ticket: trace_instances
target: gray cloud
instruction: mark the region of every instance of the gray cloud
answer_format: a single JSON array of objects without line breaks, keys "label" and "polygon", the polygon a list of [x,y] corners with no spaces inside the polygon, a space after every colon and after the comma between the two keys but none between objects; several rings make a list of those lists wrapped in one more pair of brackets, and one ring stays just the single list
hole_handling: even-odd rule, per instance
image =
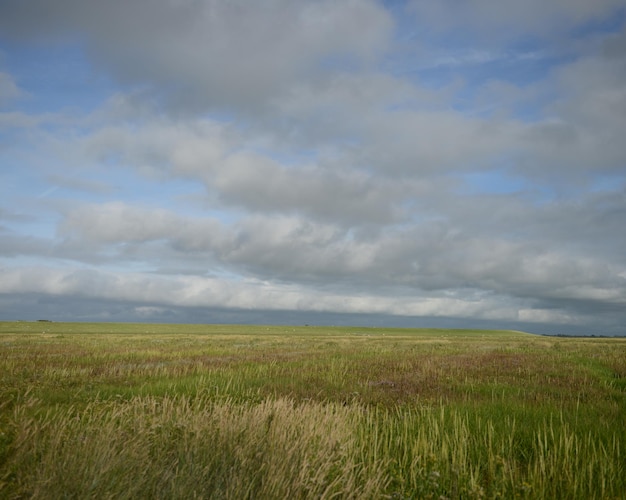
[{"label": "gray cloud", "polygon": [[[185,276],[160,276],[144,274],[105,272],[90,269],[70,270],[43,268],[16,268],[9,270],[0,268],[0,297],[6,297],[5,293],[31,301],[35,293],[45,297],[58,297],[57,302],[67,310],[71,302],[98,301],[99,305],[94,309],[103,313],[124,304],[134,310],[133,320],[145,316],[146,308],[156,308],[171,311],[171,317],[165,321],[189,321],[198,315],[194,308],[258,311],[291,311],[303,317],[319,312],[325,312],[327,322],[333,313],[366,315],[352,321],[361,322],[366,318],[382,321],[376,314],[390,314],[399,317],[421,317],[425,320],[413,320],[412,324],[434,318],[473,318],[473,324],[490,321],[492,325],[515,325],[544,332],[547,324],[553,324],[546,330],[554,332],[554,323],[560,324],[564,330],[590,333],[589,329],[580,331],[576,325],[593,324],[593,332],[624,334],[613,321],[620,316],[618,310],[579,307],[573,310],[544,302],[544,307],[529,299],[525,304],[482,292],[465,291],[461,296],[449,293],[423,295],[415,292],[390,297],[373,291],[357,294],[352,291],[344,293],[292,285],[281,285],[255,280],[227,282],[221,279]],[[120,318],[118,311],[118,316],[101,317],[97,319]],[[391,317],[384,324],[395,323]],[[456,327],[465,324],[456,322]]]},{"label": "gray cloud", "polygon": [[433,2],[422,0],[411,0],[410,9],[427,26],[434,32],[446,32],[455,31],[459,34],[469,34],[491,41],[513,40],[518,37],[532,35],[550,38],[562,36],[575,27],[585,23],[603,21],[620,12],[624,6],[623,0],[602,0],[591,2],[583,0],[531,0],[524,2],[500,2],[496,0],[469,0],[460,4],[452,0]]},{"label": "gray cloud", "polygon": [[[617,2],[534,2],[507,7],[487,1],[468,2],[449,16],[452,3],[413,2],[419,28],[432,23],[432,31],[422,31],[408,57],[394,35],[394,20],[382,3],[347,1],[249,3],[216,1],[171,3],[140,0],[87,3],[74,0],[26,3],[10,0],[1,6],[0,26],[5,36],[67,43],[66,35],[83,40],[91,62],[123,85],[93,112],[47,115],[18,111],[0,114],[0,125],[20,140],[6,142],[13,164],[28,170],[29,196],[18,199],[11,191],[0,203],[0,294],[22,296],[33,302],[45,295],[66,304],[72,299],[137,318],[174,317],[199,308],[280,311],[462,318],[504,324],[600,325],[608,331],[621,331],[626,294],[625,178],[626,146],[621,137],[626,115],[625,32],[608,34],[567,49],[565,58],[525,85],[492,76],[484,85],[462,80],[426,86],[419,73],[392,71],[379,61],[390,52],[410,68],[483,68],[512,56],[513,66],[526,58],[544,61],[551,49],[559,56],[572,28],[614,14]],[[461,51],[448,46],[428,56],[429,43],[459,26],[455,19],[464,19],[463,39],[486,27],[487,34]],[[519,52],[511,48],[520,33],[557,40],[548,52]],[[0,73],[0,99],[11,100],[20,92],[12,76]],[[132,192],[150,183],[149,193]]]},{"label": "gray cloud", "polygon": [[202,107],[226,108],[257,107],[295,80],[312,77],[311,70],[333,62],[333,58],[347,58],[359,62],[366,62],[384,50],[392,31],[392,22],[385,10],[373,1],[352,1],[293,2],[281,0],[259,3],[216,0],[204,2],[154,2],[145,0],[117,1],[89,4],[76,0],[65,0],[51,4],[43,0],[26,4],[18,1],[5,2],[0,28],[19,37],[27,33],[39,37],[73,33],[84,37],[89,50],[96,59],[106,64],[118,78],[128,83],[154,85],[158,94],[165,95],[171,104],[192,110]]},{"label": "gray cloud", "polygon": [[[602,255],[590,241],[591,237],[608,237],[607,247],[623,248],[623,233],[582,221],[583,233],[576,232],[576,218],[587,212],[613,214],[618,225],[624,199],[616,195],[596,195],[573,209],[567,207],[533,208],[520,203],[518,209],[484,219],[480,227],[481,212],[465,214],[462,205],[449,212],[447,220],[429,220],[374,231],[358,231],[296,217],[247,216],[227,226],[212,218],[193,219],[170,212],[119,204],[83,206],[66,213],[59,227],[59,240],[51,241],[13,234],[3,240],[3,255],[55,256],[87,264],[116,263],[141,263],[143,270],[155,272],[168,268],[178,269],[174,277],[93,271],[4,270],[3,293],[45,293],[168,304],[183,307],[209,306],[291,310],[307,309],[347,312],[464,316],[539,322],[554,321],[568,324],[579,320],[582,314],[618,314],[626,300],[626,261],[616,248]],[[495,210],[497,205],[484,206],[483,215]],[[546,219],[540,223],[537,211],[542,212]],[[193,275],[185,279],[181,272]]]},{"label": "gray cloud", "polygon": [[[550,165],[550,172],[563,174],[558,182],[566,182],[570,179],[574,180],[586,174],[609,173],[623,173],[626,148],[620,134],[626,112],[626,54],[622,55],[621,59],[595,54],[577,60],[556,70],[553,82],[557,86],[561,97],[547,106],[546,113],[549,118],[530,127],[524,135],[524,140],[528,141],[527,150],[532,156],[526,153],[527,159],[526,166],[533,175],[540,175],[544,165]],[[528,167],[532,162],[537,168]]]},{"label": "gray cloud", "polygon": [[215,189],[221,199],[226,202],[244,206],[247,210],[266,212],[274,212],[301,213],[327,220],[344,221],[355,224],[367,223],[376,225],[391,222],[401,214],[393,205],[393,200],[406,195],[402,187],[357,171],[343,172],[333,172],[314,166],[283,166],[276,162],[256,154],[240,153],[228,156],[221,164],[218,171],[206,176],[209,189]]},{"label": "gray cloud", "polygon": [[272,151],[255,151],[254,143],[227,126],[206,120],[196,122],[145,124],[137,131],[127,126],[109,126],[79,140],[72,149],[65,146],[62,156],[72,163],[82,162],[97,163],[113,158],[118,162],[131,165],[146,175],[159,178],[178,177],[194,179],[203,183],[208,197],[216,203],[258,212],[277,213],[282,212],[303,214],[323,220],[342,221],[347,224],[387,224],[405,216],[401,203],[424,188],[414,183],[408,184],[377,178],[346,163],[338,167],[323,160],[298,161],[288,165],[273,157]]},{"label": "gray cloud", "polygon": [[303,288],[299,286],[272,284],[263,281],[251,280],[230,283],[212,278],[184,276],[168,277],[141,274],[104,272],[87,269],[75,270],[56,270],[41,268],[19,268],[11,270],[0,269],[0,293],[44,293],[55,296],[75,296],[83,297],[192,307],[197,306],[213,307],[218,306],[247,309],[327,311],[357,313],[388,313],[400,315],[466,316],[471,315],[487,318],[498,318],[506,312],[487,296],[473,302],[449,297],[385,297],[374,293],[362,294],[346,294]]},{"label": "gray cloud", "polygon": [[[588,242],[592,236],[609,238],[609,248],[623,243],[621,232],[614,233],[609,224],[599,236],[597,226],[575,219],[580,215],[565,208],[543,210],[545,222],[536,224],[542,217],[522,204],[518,213],[483,220],[484,226],[464,226],[466,222],[476,223],[480,216],[474,212],[464,219],[462,208],[446,222],[436,221],[379,230],[375,234],[342,229],[339,225],[317,223],[297,217],[250,216],[228,226],[211,219],[192,220],[161,210],[156,211],[116,204],[107,206],[83,207],[69,214],[62,224],[60,234],[68,238],[64,244],[88,250],[86,262],[99,252],[116,260],[138,260],[156,267],[169,259],[173,262],[183,259],[196,266],[201,262],[207,270],[239,272],[262,279],[348,289],[352,286],[377,287],[382,290],[411,290],[419,294],[429,291],[454,291],[457,287],[494,292],[524,300],[532,299],[549,304],[570,299],[596,304],[623,304],[626,299],[625,261],[621,254],[596,255],[596,245],[589,246]],[[597,234],[591,235],[576,232],[577,222]],[[591,203],[577,208],[582,212],[593,207]],[[609,212],[613,210],[609,205],[599,204]],[[507,220],[512,221],[511,227],[505,228]],[[617,213],[615,223],[622,218]],[[145,243],[157,244],[157,249]],[[496,208],[493,204],[484,211]]]}]

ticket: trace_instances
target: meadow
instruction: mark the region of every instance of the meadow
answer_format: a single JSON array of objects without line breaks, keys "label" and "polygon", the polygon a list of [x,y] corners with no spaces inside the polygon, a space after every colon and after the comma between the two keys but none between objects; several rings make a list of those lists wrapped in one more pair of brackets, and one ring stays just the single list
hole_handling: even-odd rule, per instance
[{"label": "meadow", "polygon": [[514,331],[396,329],[297,326],[171,325],[90,323],[0,322],[0,498],[151,498],[281,499],[286,498],[422,499],[491,498],[565,499],[626,498],[626,338],[548,338]]}]

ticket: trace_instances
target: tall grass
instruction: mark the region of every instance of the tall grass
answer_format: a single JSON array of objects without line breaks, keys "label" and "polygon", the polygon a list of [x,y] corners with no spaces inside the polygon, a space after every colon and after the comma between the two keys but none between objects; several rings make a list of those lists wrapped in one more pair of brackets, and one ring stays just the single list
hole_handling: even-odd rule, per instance
[{"label": "tall grass", "polygon": [[52,411],[38,417],[29,416],[27,407],[15,408],[15,436],[1,492],[9,497],[47,498],[236,498],[377,498],[388,486],[382,461],[361,462],[356,432],[358,412],[340,405],[312,403],[300,405],[285,399],[267,400],[255,405],[242,405],[228,400],[217,403],[205,398],[169,397],[138,397],[123,403],[94,403],[79,411],[74,408]]},{"label": "tall grass", "polygon": [[150,325],[0,324],[0,498],[394,498],[550,498],[583,499],[626,498],[626,383],[626,342],[618,339],[550,339],[514,332],[442,331],[216,326]]},{"label": "tall grass", "polygon": [[384,409],[352,404],[301,402],[281,398],[246,404],[228,399],[216,402],[212,396],[142,397],[120,402],[96,401],[83,408],[53,408],[42,414],[31,413],[37,401],[27,401],[15,407],[11,427],[13,441],[4,466],[0,494],[4,498],[259,498],[566,498],[570,499],[623,498],[626,486],[623,450],[617,436],[608,443],[599,442],[592,432],[581,436],[559,418],[544,419],[531,433],[514,419],[494,420],[456,408],[438,407]]},{"label": "tall grass", "polygon": [[568,498],[622,498],[626,493],[625,464],[619,442],[615,437],[605,448],[592,432],[582,436],[563,422],[548,418],[526,429],[526,424],[509,417],[497,420],[454,408],[448,409],[443,406],[438,408],[423,408],[419,410],[397,409],[394,413],[386,411],[367,421],[366,436],[375,438],[373,442],[366,439],[360,441],[370,443],[362,450],[367,454],[383,457],[392,480],[389,490],[394,496],[404,498]]}]

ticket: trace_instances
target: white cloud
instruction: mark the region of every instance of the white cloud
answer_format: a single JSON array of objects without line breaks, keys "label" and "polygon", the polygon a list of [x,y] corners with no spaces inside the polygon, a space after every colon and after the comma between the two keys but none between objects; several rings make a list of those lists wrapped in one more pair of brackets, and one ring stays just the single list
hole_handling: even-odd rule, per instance
[{"label": "white cloud", "polygon": [[16,294],[34,292],[81,297],[162,304],[159,306],[138,306],[140,315],[153,314],[167,306],[206,307],[222,307],[261,310],[311,311],[374,314],[379,313],[415,316],[482,317],[490,319],[510,319],[510,311],[505,307],[498,313],[501,306],[489,298],[476,301],[452,298],[388,297],[375,294],[331,293],[301,286],[274,284],[258,280],[228,281],[221,279],[185,276],[163,277],[140,274],[103,272],[85,269],[16,268],[10,270],[0,269],[0,293]]},{"label": "white cloud", "polygon": [[0,105],[3,105],[17,98],[22,96],[24,93],[17,85],[11,75],[0,71]]},{"label": "white cloud", "polygon": [[[5,132],[0,181],[11,188],[0,202],[2,223],[0,291],[6,294],[48,294],[56,297],[127,302],[135,317],[161,317],[176,306],[412,315],[532,322],[584,323],[602,312],[607,324],[619,325],[626,296],[623,222],[626,151],[621,135],[626,117],[625,35],[588,25],[590,36],[571,35],[572,29],[606,20],[618,4],[612,1],[499,4],[489,1],[412,3],[416,17],[400,17],[406,10],[370,0],[249,2],[213,0],[177,3],[140,0],[87,3],[76,0],[21,2],[10,0],[0,7],[0,28],[15,43],[27,39],[63,47],[79,39],[92,70],[111,79],[110,95],[80,108],[51,115],[38,111],[38,104],[72,88],[38,88],[30,74],[31,89],[16,86],[32,70],[13,61],[10,74],[0,72],[0,101],[11,103],[11,111],[0,113],[0,128]],[[38,94],[27,108],[17,97],[34,89]],[[528,37],[530,48],[517,48],[518,36]],[[29,221],[14,219],[14,212],[30,215]]]},{"label": "white cloud", "polygon": [[518,318],[520,321],[537,323],[549,323],[564,324],[566,325],[575,323],[581,320],[581,316],[562,311],[549,309],[536,309],[520,309],[518,313]]}]

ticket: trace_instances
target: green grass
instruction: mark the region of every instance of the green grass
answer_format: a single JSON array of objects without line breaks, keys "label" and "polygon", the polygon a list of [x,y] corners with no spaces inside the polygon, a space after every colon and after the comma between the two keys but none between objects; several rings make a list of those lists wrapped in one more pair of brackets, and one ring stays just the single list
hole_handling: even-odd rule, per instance
[{"label": "green grass", "polygon": [[550,338],[509,331],[388,329],[324,327],[17,322],[0,324],[0,498],[387,498],[626,498],[626,339],[588,338]]}]

